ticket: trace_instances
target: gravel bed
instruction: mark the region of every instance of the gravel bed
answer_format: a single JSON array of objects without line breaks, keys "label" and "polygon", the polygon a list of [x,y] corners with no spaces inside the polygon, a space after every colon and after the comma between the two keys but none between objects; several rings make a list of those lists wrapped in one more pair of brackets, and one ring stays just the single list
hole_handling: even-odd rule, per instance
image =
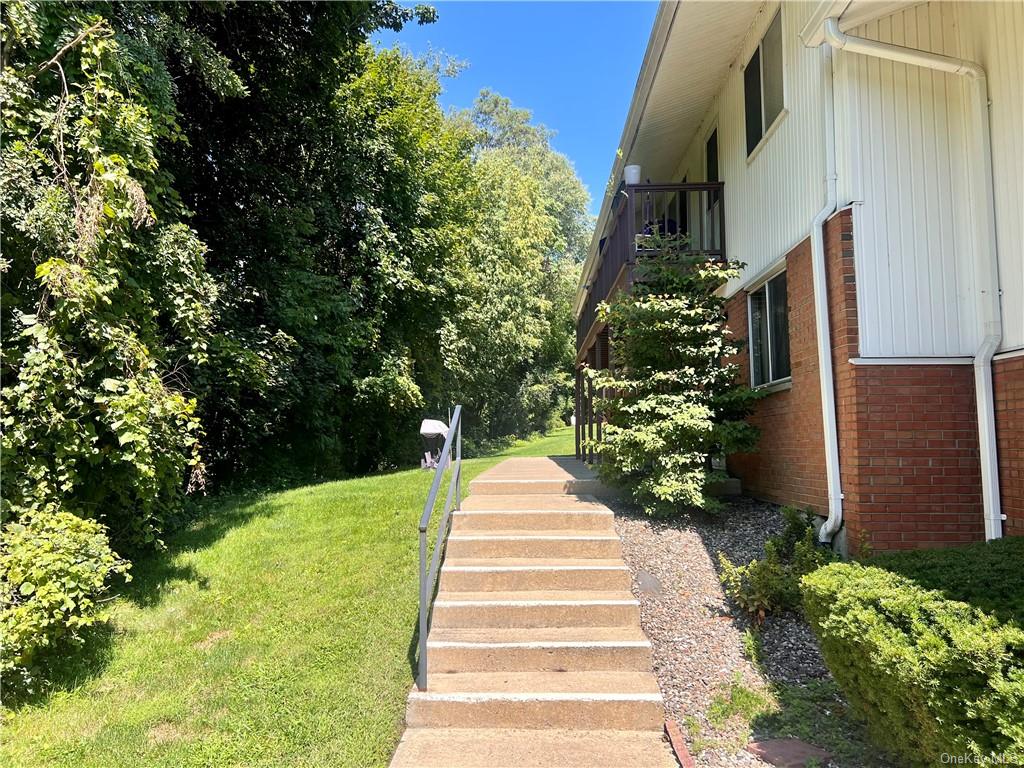
[{"label": "gravel bed", "polygon": [[[765,766],[769,765],[745,751],[745,725],[716,729],[704,716],[714,696],[738,677],[749,688],[765,690],[767,681],[743,654],[743,635],[750,622],[726,601],[717,573],[717,552],[722,551],[736,564],[761,556],[766,538],[782,529],[783,519],[777,506],[739,497],[719,516],[694,513],[667,520],[651,519],[623,502],[613,502],[616,528],[622,540],[625,559],[633,577],[633,590],[639,600],[643,627],[652,643],[655,669],[670,717],[681,722],[684,732],[700,727],[703,751],[694,756],[698,765],[712,767]],[[762,630],[762,664],[767,676],[775,681],[797,682],[828,676],[811,630],[797,615],[770,616]],[[709,741],[722,748],[707,748]]]},{"label": "gravel bed", "polygon": [[767,617],[761,630],[762,665],[767,677],[776,682],[797,684],[816,679],[827,679],[830,674],[822,658],[815,636],[807,623],[798,615],[787,613]]}]

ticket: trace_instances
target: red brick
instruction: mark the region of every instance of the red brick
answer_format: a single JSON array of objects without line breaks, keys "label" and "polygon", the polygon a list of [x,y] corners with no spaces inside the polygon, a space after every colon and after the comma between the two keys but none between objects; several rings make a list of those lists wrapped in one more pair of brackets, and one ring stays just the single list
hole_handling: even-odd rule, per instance
[{"label": "red brick", "polygon": [[1007,535],[1024,535],[1024,475],[1021,470],[1024,466],[1024,355],[993,361],[993,385],[995,403],[997,450],[999,458],[1002,513],[1006,515],[1003,532]]},{"label": "red brick", "polygon": [[[972,367],[960,365],[853,365],[848,361],[859,356],[852,216],[848,209],[837,213],[825,226],[830,318],[845,519],[851,548],[855,551],[863,539],[876,549],[900,549],[958,544],[983,538],[979,450]],[[729,467],[753,496],[811,508],[824,515],[828,509],[809,240],[805,240],[786,255],[789,310],[792,387],[760,400],[752,420],[762,431],[757,453],[729,457]],[[1024,497],[1020,468],[1024,467],[1024,448],[1018,436],[1024,432],[1024,358],[1012,358],[995,374],[1004,504],[1008,532],[1024,534]],[[728,303],[728,323],[739,338],[747,338],[747,295],[741,291]],[[745,381],[750,374],[746,351],[737,357]]]}]

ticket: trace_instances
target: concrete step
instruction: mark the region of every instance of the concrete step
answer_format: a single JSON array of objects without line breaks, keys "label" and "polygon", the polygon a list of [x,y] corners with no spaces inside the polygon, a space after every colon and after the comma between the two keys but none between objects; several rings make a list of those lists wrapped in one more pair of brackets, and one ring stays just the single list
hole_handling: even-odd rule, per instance
[{"label": "concrete step", "polygon": [[558,558],[621,558],[621,543],[614,531],[604,532],[552,529],[541,531],[519,530],[492,530],[477,532],[452,532],[448,538],[446,556],[452,558],[511,558],[515,557]]},{"label": "concrete step", "polygon": [[478,728],[565,728],[660,731],[664,723],[663,701],[653,674],[632,670],[621,672],[608,671],[588,672],[478,672],[435,675],[429,678],[427,691],[413,690],[410,695],[407,722],[410,728],[426,727],[439,728],[463,727]]},{"label": "concrete step", "polygon": [[609,509],[592,495],[572,495],[554,494],[550,495],[534,494],[510,494],[506,495],[470,495],[462,501],[462,510],[605,510]]},{"label": "concrete step", "polygon": [[677,764],[663,735],[654,731],[579,730],[541,730],[448,728],[444,729],[410,729],[405,732],[391,765],[395,768],[677,768]]},{"label": "concrete step", "polygon": [[612,510],[605,508],[576,510],[460,510],[454,513],[452,530],[458,532],[517,529],[536,530],[577,530],[614,532],[613,515]]},{"label": "concrete step", "polygon": [[629,591],[589,591],[545,591],[541,592],[521,591],[499,592],[439,592],[434,604],[431,627],[437,627],[600,627],[631,626],[639,624],[639,603]]},{"label": "concrete step", "polygon": [[484,672],[569,671],[624,670],[651,671],[651,645],[641,631],[634,627],[573,627],[569,628],[433,628],[428,639],[428,674],[479,671]]},{"label": "concrete step", "polygon": [[565,590],[629,590],[631,581],[628,569],[620,560],[606,559],[551,560],[520,558],[503,559],[447,559],[441,571],[441,591],[508,591],[525,590],[542,591]]},{"label": "concrete step", "polygon": [[575,479],[571,478],[551,480],[535,479],[474,479],[470,484],[470,495],[504,495],[601,494],[605,489],[600,480],[591,478],[583,479]]}]

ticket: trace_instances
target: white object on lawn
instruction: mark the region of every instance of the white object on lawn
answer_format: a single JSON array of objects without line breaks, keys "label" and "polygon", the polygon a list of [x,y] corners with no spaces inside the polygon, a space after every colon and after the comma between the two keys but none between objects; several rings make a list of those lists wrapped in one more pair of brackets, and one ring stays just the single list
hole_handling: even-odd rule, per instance
[{"label": "white object on lawn", "polygon": [[447,424],[438,420],[425,419],[421,422],[420,433],[426,448],[421,464],[421,469],[432,469],[437,467],[443,445],[448,435],[449,428]]}]

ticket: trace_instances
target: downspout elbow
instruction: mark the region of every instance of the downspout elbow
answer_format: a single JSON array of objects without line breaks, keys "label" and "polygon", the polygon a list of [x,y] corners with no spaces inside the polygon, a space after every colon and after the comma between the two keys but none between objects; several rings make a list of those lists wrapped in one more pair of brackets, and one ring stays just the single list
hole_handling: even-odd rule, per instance
[{"label": "downspout elbow", "polygon": [[834,17],[830,17],[824,21],[824,34],[826,42],[834,49],[844,49],[848,39],[847,35],[840,30],[838,19]]},{"label": "downspout elbow", "polygon": [[989,328],[976,353],[974,359],[974,367],[979,367],[990,366],[993,359],[1002,341],[1002,333],[1001,324],[992,323],[988,323]]}]

